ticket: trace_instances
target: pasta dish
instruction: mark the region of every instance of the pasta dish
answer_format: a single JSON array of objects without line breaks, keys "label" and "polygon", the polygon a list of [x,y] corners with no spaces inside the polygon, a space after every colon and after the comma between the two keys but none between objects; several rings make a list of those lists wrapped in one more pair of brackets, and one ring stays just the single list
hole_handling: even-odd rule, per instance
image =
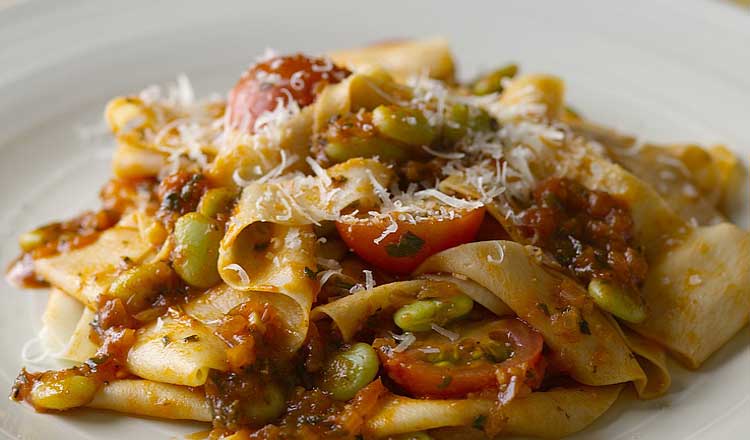
[{"label": "pasta dish", "polygon": [[215,439],[360,438],[433,439],[521,436],[560,438],[584,429],[605,413],[627,386],[642,400],[664,395],[671,388],[667,356],[696,369],[750,320],[750,234],[728,220],[747,175],[744,165],[726,146],[650,145],[590,122],[565,104],[563,81],[552,75],[522,73],[512,63],[467,82],[458,81],[448,43],[440,38],[395,42],[319,55],[265,53],[243,74],[228,95],[197,99],[185,76],[168,88],[150,87],[137,94],[111,99],[104,114],[115,141],[111,179],[101,188],[101,207],[21,234],[21,254],[8,268],[7,279],[18,286],[52,288],[43,320],[44,355],[69,362],[69,369],[44,371],[22,368],[10,396],[44,413],[87,407],[160,418],[207,422]]}]

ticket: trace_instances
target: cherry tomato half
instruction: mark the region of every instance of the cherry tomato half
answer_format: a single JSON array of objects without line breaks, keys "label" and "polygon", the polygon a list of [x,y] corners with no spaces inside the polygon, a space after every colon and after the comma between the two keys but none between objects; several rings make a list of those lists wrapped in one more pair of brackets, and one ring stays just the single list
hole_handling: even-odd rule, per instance
[{"label": "cherry tomato half", "polygon": [[398,214],[392,215],[397,226],[396,231],[381,238],[388,227],[392,227],[392,222],[389,218],[352,222],[337,222],[336,226],[344,242],[358,255],[366,261],[381,269],[398,274],[406,274],[411,272],[428,257],[443,250],[472,241],[476,236],[485,214],[485,207],[470,210],[458,211],[453,219],[438,220],[434,219],[423,220],[416,223],[398,220]]},{"label": "cherry tomato half", "polygon": [[230,93],[227,108],[230,125],[236,129],[244,129],[252,133],[256,119],[265,112],[274,110],[280,101],[285,106],[291,98],[301,107],[311,104],[319,92],[325,85],[338,83],[350,74],[348,70],[335,66],[329,59],[309,57],[301,54],[275,57],[252,66],[241,78]]},{"label": "cherry tomato half", "polygon": [[502,319],[492,322],[452,328],[461,335],[459,340],[452,342],[435,332],[419,334],[417,341],[406,350],[397,354],[388,339],[377,339],[374,345],[378,350],[381,362],[390,378],[408,392],[417,397],[442,398],[464,397],[469,393],[498,388],[498,377],[515,375],[521,377],[526,385],[533,389],[539,386],[543,377],[543,363],[542,361],[543,337],[518,319]]}]

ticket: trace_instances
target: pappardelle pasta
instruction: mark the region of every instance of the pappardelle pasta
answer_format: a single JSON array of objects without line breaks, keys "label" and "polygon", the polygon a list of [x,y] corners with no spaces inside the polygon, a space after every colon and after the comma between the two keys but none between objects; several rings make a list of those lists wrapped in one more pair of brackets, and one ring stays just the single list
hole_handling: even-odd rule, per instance
[{"label": "pappardelle pasta", "polygon": [[670,387],[667,354],[696,369],[750,320],[750,234],[726,220],[747,177],[743,164],[725,147],[643,144],[585,120],[565,104],[563,81],[551,75],[522,74],[511,64],[464,83],[454,77],[454,61],[444,39],[390,43],[320,56],[267,54],[249,68],[225,98],[196,100],[185,77],[167,92],[156,87],[110,101],[104,114],[116,141],[112,179],[101,188],[101,209],[21,234],[21,256],[9,267],[8,278],[17,285],[53,287],[44,320],[46,334],[61,342],[56,355],[75,364],[61,371],[20,371],[10,397],[43,412],[89,407],[164,418],[211,422],[213,438],[239,439],[324,438],[491,438],[516,435],[559,438],[581,430],[603,415],[629,383],[642,400],[664,395]]}]

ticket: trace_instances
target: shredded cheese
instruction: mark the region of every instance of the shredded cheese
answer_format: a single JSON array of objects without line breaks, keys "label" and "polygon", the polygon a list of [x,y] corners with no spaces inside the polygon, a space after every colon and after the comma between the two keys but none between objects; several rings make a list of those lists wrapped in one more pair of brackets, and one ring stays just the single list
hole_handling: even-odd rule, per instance
[{"label": "shredded cheese", "polygon": [[448,339],[452,342],[456,342],[460,337],[458,333],[451,331],[432,322],[430,326],[433,331],[434,331],[442,336],[446,337]]},{"label": "shredded cheese", "polygon": [[238,264],[233,263],[228,265],[224,266],[224,269],[231,270],[237,273],[240,279],[241,284],[244,286],[250,285],[250,278],[244,268]]}]

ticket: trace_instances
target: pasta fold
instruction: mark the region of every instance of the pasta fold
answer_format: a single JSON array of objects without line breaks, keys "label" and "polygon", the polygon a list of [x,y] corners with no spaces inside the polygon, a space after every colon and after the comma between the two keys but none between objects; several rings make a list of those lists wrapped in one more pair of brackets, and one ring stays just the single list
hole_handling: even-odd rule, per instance
[{"label": "pasta fold", "polygon": [[145,380],[118,380],[103,386],[87,406],[93,408],[111,410],[136,415],[170,419],[192,420],[204,422],[210,422],[212,418],[210,407],[204,396],[202,389],[197,389],[153,381]]},{"label": "pasta fold", "polygon": [[603,414],[615,402],[622,388],[621,384],[602,387],[579,386],[572,388],[554,388],[545,392],[534,392],[528,395],[516,398],[498,409],[494,415],[490,415],[496,405],[493,401],[472,399],[460,400],[426,400],[392,396],[385,401],[379,411],[366,423],[365,438],[380,438],[403,433],[455,426],[470,426],[479,420],[496,419],[502,435],[516,435],[549,438],[559,438],[582,430]]},{"label": "pasta fold", "polygon": [[46,258],[35,260],[34,266],[36,273],[53,285],[94,309],[98,298],[108,288],[116,273],[126,262],[139,263],[144,260],[152,249],[150,244],[142,240],[137,227],[127,224],[127,219],[123,219],[118,225],[101,233],[100,237],[91,245],[65,253]]},{"label": "pasta fold", "polygon": [[650,317],[640,324],[628,324],[636,332],[665,346],[689,367],[696,368],[750,321],[750,233],[726,222],[711,226],[692,227],[677,215],[655,190],[619,166],[596,156],[587,156],[576,169],[575,177],[589,187],[616,195],[629,203],[638,241],[645,245],[645,253],[649,262],[649,272],[642,290],[643,297],[650,310]]},{"label": "pasta fold", "polygon": [[126,365],[130,372],[145,379],[179,385],[192,386],[200,386],[205,383],[211,369],[226,371],[226,345],[208,328],[196,320],[184,316],[160,318],[138,331],[136,341],[128,353]]},{"label": "pasta fold", "polygon": [[344,341],[350,341],[367,321],[370,316],[382,312],[393,312],[398,308],[415,300],[421,295],[429,295],[430,290],[457,289],[500,316],[512,314],[511,310],[494,295],[483,287],[469,280],[462,280],[448,276],[429,275],[429,278],[388,283],[341,298],[329,303],[318,306],[312,312],[312,319],[318,320],[326,316],[332,319],[341,333]]},{"label": "pasta fold", "polygon": [[420,40],[410,40],[382,43],[362,48],[330,52],[329,54],[335,63],[357,70],[374,66],[381,67],[387,70],[400,80],[405,80],[410,77],[427,73],[432,78],[452,82],[454,78],[454,61],[447,40],[440,37]]},{"label": "pasta fold", "polygon": [[457,273],[467,277],[491,291],[513,310],[519,317],[541,333],[557,359],[575,380],[587,385],[604,385],[645,380],[645,375],[618,331],[607,316],[594,307],[577,307],[569,303],[564,297],[570,295],[585,297],[586,293],[578,284],[560,273],[542,265],[531,248],[509,241],[490,241],[466,244],[443,251],[430,257],[417,269],[416,273]]}]

